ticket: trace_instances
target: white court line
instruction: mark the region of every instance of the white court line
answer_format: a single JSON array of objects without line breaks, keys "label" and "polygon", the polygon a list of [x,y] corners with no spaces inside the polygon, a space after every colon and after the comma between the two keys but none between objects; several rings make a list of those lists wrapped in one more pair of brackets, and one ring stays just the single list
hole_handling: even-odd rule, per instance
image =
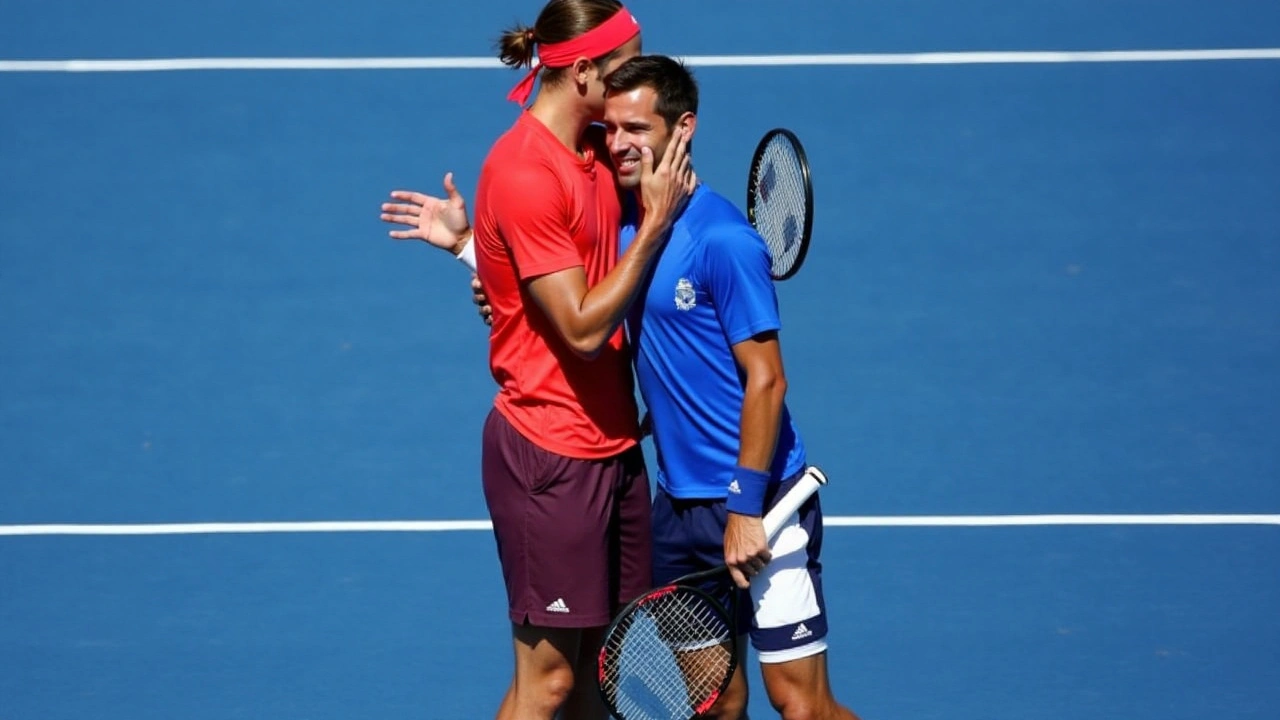
[{"label": "white court line", "polygon": [[1148,515],[1055,515],[950,516],[828,517],[824,519],[825,526],[854,527],[996,527],[1019,526],[1091,526],[1140,525],[1280,525],[1280,515],[1266,514],[1230,514],[1208,515],[1174,514]]},{"label": "white court line", "polygon": [[[493,527],[489,521],[477,520],[453,521],[346,521],[131,524],[56,524],[0,525],[0,536],[77,536],[248,534],[311,533],[353,533],[490,531]],[[1032,526],[1201,525],[1280,525],[1280,514],[1229,514],[1207,515],[1175,514],[1151,515],[1018,515],[962,516],[828,516],[824,525],[831,527],[989,527]]]},{"label": "white court line", "polygon": [[[682,56],[684,61],[695,67],[815,66],[1022,64],[1280,60],[1280,48],[1076,51],[989,51],[955,52]],[[495,69],[504,67],[496,58],[480,57],[228,58],[173,58],[104,60],[84,59],[50,60],[0,60],[0,72],[20,73],[41,72],[77,73],[236,70],[324,70]]]}]

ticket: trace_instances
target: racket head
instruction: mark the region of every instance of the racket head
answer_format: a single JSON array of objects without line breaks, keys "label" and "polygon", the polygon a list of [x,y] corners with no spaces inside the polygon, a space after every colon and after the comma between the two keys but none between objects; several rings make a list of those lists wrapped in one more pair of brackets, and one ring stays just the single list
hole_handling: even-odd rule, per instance
[{"label": "racket head", "polygon": [[701,588],[678,582],[651,590],[630,603],[620,611],[606,631],[598,656],[598,688],[611,716],[620,720],[668,720],[672,718],[691,719],[701,715],[711,708],[727,687],[738,665],[737,633],[732,613],[710,593]]},{"label": "racket head", "polygon": [[747,194],[747,213],[750,223],[765,240],[771,256],[771,273],[775,281],[787,280],[798,272],[803,263],[811,241],[814,207],[814,198],[810,168],[804,148],[796,135],[786,128],[775,128],[764,134],[754,151],[748,175]]}]

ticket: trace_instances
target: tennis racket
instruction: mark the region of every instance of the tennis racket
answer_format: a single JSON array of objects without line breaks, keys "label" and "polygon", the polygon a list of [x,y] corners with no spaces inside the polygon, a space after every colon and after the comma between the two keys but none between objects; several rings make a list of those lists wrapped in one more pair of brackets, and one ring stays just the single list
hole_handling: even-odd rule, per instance
[{"label": "tennis racket", "polygon": [[749,221],[766,242],[772,259],[771,273],[775,281],[791,278],[803,264],[811,239],[814,205],[814,198],[809,164],[803,147],[796,135],[787,129],[777,128],[766,133],[756,147],[749,170],[747,192],[747,213]]},{"label": "tennis racket", "polygon": [[[737,632],[732,598],[729,609],[700,586],[711,580],[729,583],[728,566],[723,566],[685,576],[663,586],[653,589],[626,605],[608,628],[598,656],[598,687],[611,715],[619,720],[691,720],[710,709],[726,688],[738,664]],[[763,522],[769,542],[794,512],[828,481],[818,468],[809,466],[800,480],[765,515]]]}]

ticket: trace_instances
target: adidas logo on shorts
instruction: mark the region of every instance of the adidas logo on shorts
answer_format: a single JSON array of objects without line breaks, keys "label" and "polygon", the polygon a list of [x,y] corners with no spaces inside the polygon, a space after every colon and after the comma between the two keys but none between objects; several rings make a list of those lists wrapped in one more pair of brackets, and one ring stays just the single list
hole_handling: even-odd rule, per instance
[{"label": "adidas logo on shorts", "polygon": [[570,610],[562,598],[558,598],[546,607],[546,612],[561,613],[569,613]]},{"label": "adidas logo on shorts", "polygon": [[804,623],[800,623],[796,628],[791,637],[792,642],[793,641],[799,640],[810,637],[813,633],[806,627]]}]

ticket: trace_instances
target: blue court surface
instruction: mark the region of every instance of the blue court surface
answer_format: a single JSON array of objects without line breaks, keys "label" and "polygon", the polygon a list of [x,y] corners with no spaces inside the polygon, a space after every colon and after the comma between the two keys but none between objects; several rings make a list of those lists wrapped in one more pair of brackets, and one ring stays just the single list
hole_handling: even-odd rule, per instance
[{"label": "blue court surface", "polygon": [[[773,126],[791,127],[808,146],[818,198],[815,243],[802,274],[780,285],[791,406],[816,462],[833,478],[824,495],[832,677],[838,696],[867,720],[1280,719],[1280,46],[1280,4],[1262,0],[1082,0],[1072,3],[999,0],[633,2],[649,51],[689,56],[704,90],[696,155],[700,178],[738,199],[755,139]],[[518,73],[467,67],[512,20],[533,21],[538,2],[116,2],[4,0],[0,15],[0,720],[492,718],[512,668],[504,597],[492,538],[486,520],[478,477],[480,427],[494,391],[464,269],[430,248],[388,240],[377,206],[396,187],[440,193],[440,176],[453,169],[469,198],[483,154],[517,112],[503,97]],[[239,69],[74,65],[63,60],[260,59]],[[1105,60],[975,62],[973,53],[1135,51]],[[361,67],[359,58],[440,58],[440,69]],[[329,69],[279,69],[262,58],[349,59]],[[753,718],[772,716],[754,670]],[[798,55],[858,54],[821,66]]]}]

